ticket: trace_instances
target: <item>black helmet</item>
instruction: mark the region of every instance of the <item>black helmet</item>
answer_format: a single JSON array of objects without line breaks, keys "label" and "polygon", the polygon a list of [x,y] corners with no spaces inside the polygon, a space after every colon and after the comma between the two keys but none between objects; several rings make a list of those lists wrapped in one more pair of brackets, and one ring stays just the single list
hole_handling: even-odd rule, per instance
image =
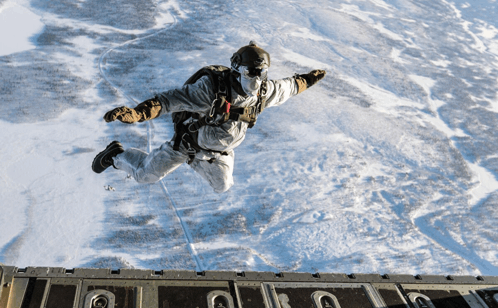
[{"label": "black helmet", "polygon": [[251,41],[250,44],[239,49],[231,58],[231,66],[236,70],[241,66],[245,66],[251,68],[266,68],[270,67],[270,55],[266,51],[259,47],[257,45],[254,41]]}]

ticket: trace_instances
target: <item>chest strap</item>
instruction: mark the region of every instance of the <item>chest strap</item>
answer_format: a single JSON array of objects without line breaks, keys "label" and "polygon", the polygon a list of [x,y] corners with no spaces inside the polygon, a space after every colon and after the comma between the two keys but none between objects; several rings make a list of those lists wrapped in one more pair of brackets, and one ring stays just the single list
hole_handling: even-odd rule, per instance
[{"label": "chest strap", "polygon": [[[226,123],[228,120],[239,121],[249,123],[249,128],[252,128],[256,122],[258,114],[259,114],[257,106],[249,107],[233,107],[228,103],[229,112],[224,113],[224,119],[226,116],[226,121],[220,124]],[[198,131],[202,127],[208,125],[213,125],[208,122],[208,117],[200,117],[200,119],[198,114],[195,114],[191,117],[196,120],[188,124],[188,130],[190,133],[194,133]]]}]

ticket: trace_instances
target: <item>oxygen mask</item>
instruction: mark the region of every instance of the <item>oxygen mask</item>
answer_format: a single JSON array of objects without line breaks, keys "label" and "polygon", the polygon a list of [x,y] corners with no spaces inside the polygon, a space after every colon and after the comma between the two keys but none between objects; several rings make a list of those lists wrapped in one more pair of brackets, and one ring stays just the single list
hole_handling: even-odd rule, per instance
[{"label": "oxygen mask", "polygon": [[263,81],[267,79],[268,68],[251,68],[243,66],[239,67],[240,77],[240,81],[242,88],[247,95],[252,96],[257,96],[260,88]]}]

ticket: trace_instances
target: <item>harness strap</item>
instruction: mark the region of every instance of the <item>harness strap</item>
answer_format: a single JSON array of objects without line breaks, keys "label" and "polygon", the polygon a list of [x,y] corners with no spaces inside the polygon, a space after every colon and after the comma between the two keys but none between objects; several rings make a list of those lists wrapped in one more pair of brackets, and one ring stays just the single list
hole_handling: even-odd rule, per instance
[{"label": "harness strap", "polygon": [[[257,117],[259,113],[256,105],[251,107],[230,107],[229,111],[225,113],[226,120],[240,121],[249,123],[249,127],[252,127],[256,122]],[[198,120],[196,121],[192,121],[188,126],[188,130],[190,133],[194,133],[198,131],[202,127],[209,124],[207,121],[207,117],[203,117],[199,118],[197,116]]]},{"label": "harness strap", "polygon": [[[230,105],[232,87],[239,95],[248,96],[243,91],[240,84],[228,68],[211,66],[200,70],[188,79],[185,84],[190,84],[194,82],[204,75],[209,75],[215,89],[215,98],[212,103],[208,115],[202,117],[196,113],[179,112],[177,117],[173,113],[173,121],[175,124],[175,132],[173,149],[178,152],[182,143],[186,148],[189,158],[187,162],[189,165],[194,161],[196,154],[202,150],[228,155],[228,152],[217,151],[201,148],[196,141],[198,132],[200,128],[206,125],[213,126],[218,126],[223,124],[230,120],[246,122],[251,129],[255,124],[258,116],[266,106],[267,83],[265,79],[261,85],[256,106],[248,107],[234,107]],[[208,161],[214,163],[214,158]],[[194,120],[186,122],[189,118]]]},{"label": "harness strap", "polygon": [[[187,162],[190,165],[194,161],[196,154],[202,150],[209,152],[219,153],[225,156],[229,155],[229,153],[225,151],[219,151],[207,149],[202,148],[197,142],[195,136],[195,132],[189,132],[189,124],[186,125],[182,123],[179,123],[176,128],[173,149],[178,152],[182,143],[187,150],[187,153],[189,158]],[[207,162],[212,163],[216,160],[213,158]]]}]

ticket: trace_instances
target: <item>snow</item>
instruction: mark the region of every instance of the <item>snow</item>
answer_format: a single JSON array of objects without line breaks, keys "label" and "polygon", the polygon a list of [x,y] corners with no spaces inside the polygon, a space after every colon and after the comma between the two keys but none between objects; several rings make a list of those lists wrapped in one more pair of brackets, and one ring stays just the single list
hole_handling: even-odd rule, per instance
[{"label": "snow", "polygon": [[[498,206],[498,96],[497,9],[495,1],[411,1],[351,0],[344,2],[319,0],[312,2],[278,1],[271,4],[257,0],[232,3],[172,0],[123,1],[119,7],[110,3],[47,1],[0,0],[0,159],[0,263],[22,267],[37,266],[264,271],[478,275],[498,275]],[[124,145],[149,151],[174,136],[170,116],[139,124],[104,123],[102,116],[112,107],[135,104],[159,92],[179,86],[200,67],[209,64],[228,64],[232,53],[253,39],[272,54],[271,78],[281,78],[315,69],[327,69],[326,79],[279,107],[266,109],[235,154],[235,186],[225,194],[217,194],[185,164],[155,185],[140,184],[112,168],[98,175],[91,171],[92,160],[111,140],[120,140]]]},{"label": "snow", "polygon": [[489,172],[487,169],[482,167],[478,164],[474,163],[468,163],[470,168],[477,177],[476,183],[476,187],[471,190],[472,199],[469,201],[473,205],[478,205],[480,201],[485,201],[489,196],[490,194],[494,192],[498,184],[497,180],[493,173]]},{"label": "snow", "polygon": [[20,5],[12,0],[10,0],[3,3],[0,2],[0,42],[3,42],[0,47],[0,56],[3,56],[22,51],[36,48],[36,45],[31,42],[31,38],[43,30],[44,24],[41,22],[40,17],[27,8]]}]

